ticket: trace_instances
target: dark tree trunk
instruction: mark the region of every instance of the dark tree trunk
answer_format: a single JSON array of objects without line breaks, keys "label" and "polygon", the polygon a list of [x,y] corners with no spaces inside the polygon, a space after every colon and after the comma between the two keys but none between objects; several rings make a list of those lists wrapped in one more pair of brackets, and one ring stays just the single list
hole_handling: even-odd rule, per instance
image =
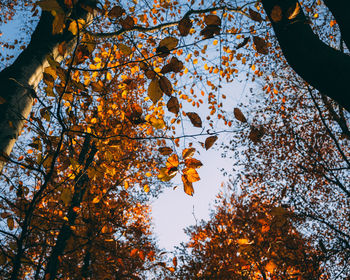
[{"label": "dark tree trunk", "polygon": [[[321,41],[318,37],[312,30],[305,15],[301,8],[294,18],[288,18],[288,9],[294,10],[295,5],[300,5],[298,1],[294,0],[287,0],[283,1],[277,0],[262,0],[263,7],[271,22],[280,46],[285,57],[290,66],[308,83],[337,102],[347,110],[350,111],[350,105],[349,101],[350,93],[348,82],[350,78],[350,56],[342,53],[330,47]],[[280,19],[272,12],[282,11],[282,16]],[[345,23],[350,20],[344,20]],[[328,1],[333,3],[333,0]]]}]

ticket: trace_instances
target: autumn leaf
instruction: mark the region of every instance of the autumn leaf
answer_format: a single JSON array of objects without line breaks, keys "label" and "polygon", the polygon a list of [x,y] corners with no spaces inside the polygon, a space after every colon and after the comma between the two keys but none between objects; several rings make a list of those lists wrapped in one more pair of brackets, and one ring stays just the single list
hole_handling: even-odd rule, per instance
[{"label": "autumn leaf", "polygon": [[76,22],[77,21],[72,21],[69,26],[68,30],[74,35],[77,35],[78,31],[78,26]]},{"label": "autumn leaf", "polygon": [[177,154],[173,154],[173,155],[169,157],[166,163],[166,165],[168,168],[177,167],[179,164],[179,160]]},{"label": "autumn leaf", "polygon": [[171,97],[167,103],[167,107],[168,111],[172,113],[177,114],[179,113],[180,106],[177,98],[175,97]]},{"label": "autumn leaf", "polygon": [[294,19],[300,12],[300,7],[299,3],[295,2],[297,3],[292,4],[294,5],[290,7],[287,11],[287,15],[286,15],[289,20]]},{"label": "autumn leaf", "polygon": [[257,144],[261,139],[264,135],[265,132],[263,127],[261,126],[257,127],[253,126],[252,125],[251,130],[248,136],[248,137],[253,143]]},{"label": "autumn leaf", "polygon": [[249,42],[250,38],[248,37],[246,37],[242,42],[237,45],[236,49],[239,49],[243,47]]},{"label": "autumn leaf", "polygon": [[73,195],[71,190],[69,189],[71,188],[64,188],[61,194],[61,199],[66,206],[69,205],[69,204],[71,200]]},{"label": "autumn leaf", "polygon": [[161,98],[163,96],[163,92],[160,87],[158,79],[155,79],[151,81],[148,88],[148,95],[150,99],[151,99],[154,104],[158,102]]},{"label": "autumn leaf", "polygon": [[134,21],[132,17],[131,16],[127,16],[125,19],[121,20],[120,21],[121,26],[122,24],[123,29],[128,30],[132,29],[134,26]]},{"label": "autumn leaf", "polygon": [[251,19],[260,23],[263,21],[263,20],[260,13],[255,11],[250,8],[249,9],[249,14]]},{"label": "autumn leaf", "polygon": [[173,91],[172,85],[170,81],[164,76],[162,76],[159,80],[159,84],[161,89],[166,95],[171,96],[171,95]]},{"label": "autumn leaf", "polygon": [[160,41],[160,42],[158,47],[163,48],[161,47],[165,47],[169,50],[173,50],[176,47],[178,43],[178,39],[174,37],[167,37]]},{"label": "autumn leaf", "polygon": [[130,55],[132,53],[132,49],[128,46],[124,44],[120,43],[117,46],[120,51],[125,55]]},{"label": "autumn leaf", "polygon": [[10,218],[7,218],[7,224],[10,230],[13,230],[14,228],[14,219],[12,217],[8,217]]},{"label": "autumn leaf", "polygon": [[273,22],[278,22],[282,20],[282,10],[280,6],[276,5],[272,8],[270,15],[271,18]]},{"label": "autumn leaf", "polygon": [[238,239],[237,242],[239,245],[248,245],[252,243],[250,242],[249,241],[249,240],[245,238],[240,238],[242,239]]},{"label": "autumn leaf", "polygon": [[202,126],[202,121],[198,114],[194,112],[190,112],[186,113],[186,114],[190,120],[194,127],[198,127],[201,128]]},{"label": "autumn leaf", "polygon": [[235,118],[241,122],[245,123],[246,121],[247,123],[247,120],[244,115],[239,108],[234,108],[234,114]]},{"label": "autumn leaf", "polygon": [[268,54],[268,47],[266,42],[263,38],[256,36],[254,36],[253,39],[254,44],[257,51],[257,52],[265,55]]},{"label": "autumn leaf", "polygon": [[187,148],[183,150],[182,154],[182,158],[185,160],[192,157],[194,154],[196,150],[196,149],[192,147],[193,148]]},{"label": "autumn leaf", "polygon": [[[162,167],[164,168],[161,168],[158,175],[158,179],[160,179],[162,181],[167,182],[171,180],[172,178],[176,176],[177,172],[176,173],[174,169],[171,168],[175,168],[178,169],[176,167],[172,167],[168,168],[166,167]],[[168,171],[171,171],[171,173],[170,175]]]},{"label": "autumn leaf", "polygon": [[56,0],[40,0],[42,1],[38,1],[37,3],[43,11],[56,11],[54,12],[58,13],[64,14],[64,12],[60,5],[59,4]]},{"label": "autumn leaf", "polygon": [[270,261],[266,264],[265,269],[272,274],[274,273],[274,271],[277,267],[277,265],[272,261]]},{"label": "autumn leaf", "polygon": [[183,63],[175,57],[172,57],[169,63],[162,67],[164,68],[161,69],[161,73],[164,74],[172,72],[179,73],[183,68]]},{"label": "autumn leaf", "polygon": [[177,266],[177,257],[174,257],[172,260],[173,264],[176,269]]},{"label": "autumn leaf", "polygon": [[186,169],[182,169],[184,170],[182,171],[184,175],[185,175],[187,180],[192,183],[200,180],[200,178],[198,172],[193,168],[184,168]]},{"label": "autumn leaf", "polygon": [[90,83],[91,88],[96,92],[103,92],[103,85],[102,81],[97,81],[99,82],[94,82]]},{"label": "autumn leaf", "polygon": [[206,15],[204,19],[204,21],[207,26],[214,25],[221,25],[221,20],[218,16],[214,15]]},{"label": "autumn leaf", "polygon": [[190,168],[194,168],[196,169],[201,167],[202,166],[203,166],[202,162],[194,158],[187,158],[185,161],[185,163],[186,167]]},{"label": "autumn leaf", "polygon": [[115,6],[109,11],[108,16],[110,18],[115,18],[113,19],[121,17],[125,11],[121,6]]},{"label": "autumn leaf", "polygon": [[168,155],[172,153],[174,151],[169,147],[161,147],[157,150],[163,155]]},{"label": "autumn leaf", "polygon": [[189,33],[192,26],[192,21],[187,17],[183,17],[185,18],[181,19],[178,25],[178,29],[180,33],[181,36],[187,36]]},{"label": "autumn leaf", "polygon": [[211,26],[206,26],[202,31],[201,29],[200,35],[201,35],[205,38],[203,39],[208,39],[214,37],[214,35],[219,35],[220,33],[220,26],[216,25],[209,25]]},{"label": "autumn leaf", "polygon": [[205,149],[207,150],[211,148],[218,138],[217,136],[212,136],[208,137],[205,141]]},{"label": "autumn leaf", "polygon": [[188,181],[185,175],[182,175],[182,179],[184,188],[184,192],[189,195],[192,196],[193,196],[194,192],[193,185],[192,183]]}]

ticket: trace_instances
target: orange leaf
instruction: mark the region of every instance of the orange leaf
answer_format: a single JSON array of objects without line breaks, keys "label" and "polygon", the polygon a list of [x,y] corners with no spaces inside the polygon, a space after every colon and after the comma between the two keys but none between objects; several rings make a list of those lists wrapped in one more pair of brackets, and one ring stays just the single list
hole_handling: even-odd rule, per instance
[{"label": "orange leaf", "polygon": [[168,168],[177,167],[179,164],[178,156],[175,154],[173,154],[173,155],[169,157],[166,163],[166,165]]},{"label": "orange leaf", "polygon": [[270,261],[266,264],[265,269],[272,274],[277,267],[277,265],[272,261]]},{"label": "orange leaf", "polygon": [[189,195],[192,196],[194,192],[193,185],[192,183],[188,181],[185,175],[182,175],[182,179],[184,186],[184,192]]},{"label": "orange leaf", "polygon": [[184,149],[182,153],[182,158],[185,160],[192,157],[194,154],[196,150],[194,149],[196,148],[186,148],[188,149]]},{"label": "orange leaf", "polygon": [[199,174],[197,172],[194,168],[185,168],[183,171],[183,173],[186,177],[187,180],[192,183],[200,180]]}]

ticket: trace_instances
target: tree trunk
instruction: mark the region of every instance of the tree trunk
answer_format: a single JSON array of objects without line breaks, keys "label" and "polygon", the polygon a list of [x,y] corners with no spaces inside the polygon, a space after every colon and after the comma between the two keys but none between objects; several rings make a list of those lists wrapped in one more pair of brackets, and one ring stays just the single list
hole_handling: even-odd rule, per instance
[{"label": "tree trunk", "polygon": [[[261,0],[263,6],[272,24],[276,36],[283,53],[287,61],[297,74],[299,74],[303,79],[322,93],[328,96],[337,102],[347,110],[350,111],[350,105],[348,101],[350,94],[348,83],[350,76],[350,56],[342,53],[330,47],[321,41],[312,30],[304,13],[301,8],[298,10],[294,8],[301,4],[295,0],[287,0],[283,1],[277,0]],[[291,11],[297,11],[294,16],[291,16]]]},{"label": "tree trunk", "polygon": [[[76,37],[66,28],[62,34],[53,35],[52,32],[53,21],[54,17],[48,12],[43,11],[38,24],[27,47],[19,56],[12,65],[0,72],[0,82],[2,90],[0,92],[0,173],[1,173],[5,160],[10,154],[15,143],[23,128],[23,126],[31,111],[35,95],[35,90],[43,77],[43,72],[45,67],[49,66],[47,58],[50,54],[56,61],[60,61],[64,58],[58,52],[58,47],[60,43],[65,42],[67,46],[66,54],[71,53],[76,41]],[[88,20],[92,15],[78,6],[75,10],[75,18]],[[86,2],[86,0],[82,0],[81,2]]]}]

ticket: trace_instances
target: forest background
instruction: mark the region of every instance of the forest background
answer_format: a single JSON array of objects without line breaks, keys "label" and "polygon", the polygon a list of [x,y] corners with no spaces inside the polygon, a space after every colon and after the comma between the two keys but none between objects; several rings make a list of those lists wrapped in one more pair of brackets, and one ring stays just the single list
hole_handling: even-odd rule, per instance
[{"label": "forest background", "polygon": [[[32,34],[30,44],[22,35],[11,43],[3,42],[3,48],[24,50],[16,60],[8,50],[1,54],[4,67],[0,77],[5,90],[1,94],[1,135],[2,164],[7,163],[2,173],[1,218],[1,261],[3,277],[45,279],[103,277],[121,279],[136,279],[156,274],[183,279],[231,278],[268,279],[275,277],[311,279],[342,279],[348,276],[349,246],[349,145],[347,79],[349,73],[348,34],[343,4],[326,1],[287,1],[280,3],[271,0],[234,3],[157,1],[123,2],[65,1],[46,0],[35,2],[4,1],[1,20],[6,25],[21,8],[27,11],[29,21],[23,29]],[[150,230],[148,201],[164,189],[181,183],[186,194],[192,195],[200,178],[197,171],[204,164],[197,159],[215,144],[221,145],[223,156],[231,164],[221,171],[232,179],[219,195],[209,222],[200,222],[186,230],[191,240],[176,252],[165,254],[158,249]],[[242,81],[245,107],[236,100],[226,85]],[[78,264],[76,268],[69,269],[71,263]],[[108,265],[101,269],[107,258]]]}]

